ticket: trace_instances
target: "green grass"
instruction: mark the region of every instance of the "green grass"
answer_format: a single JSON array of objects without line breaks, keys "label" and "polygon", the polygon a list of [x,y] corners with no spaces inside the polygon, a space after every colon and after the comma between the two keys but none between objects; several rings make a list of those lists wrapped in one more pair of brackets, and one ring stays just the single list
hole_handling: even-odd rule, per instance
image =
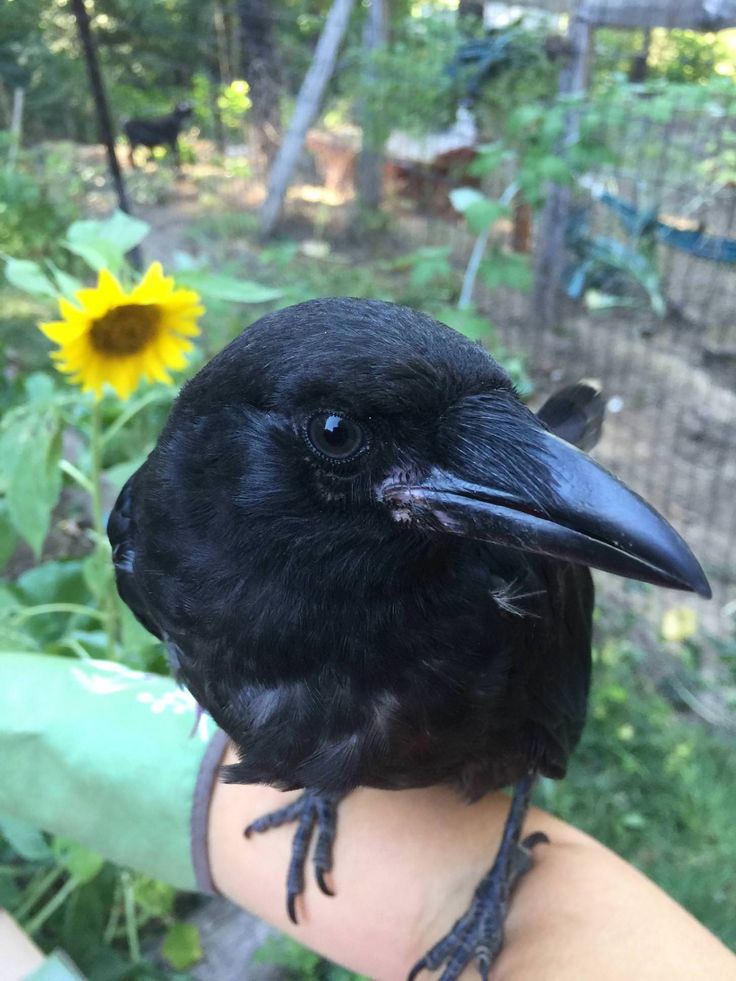
[{"label": "green grass", "polygon": [[543,781],[538,796],[539,804],[594,836],[643,871],[735,950],[736,946],[736,839],[733,820],[736,813],[736,746],[730,737],[678,713],[647,678],[645,657],[620,638],[606,641],[597,656],[588,726],[564,782]]}]

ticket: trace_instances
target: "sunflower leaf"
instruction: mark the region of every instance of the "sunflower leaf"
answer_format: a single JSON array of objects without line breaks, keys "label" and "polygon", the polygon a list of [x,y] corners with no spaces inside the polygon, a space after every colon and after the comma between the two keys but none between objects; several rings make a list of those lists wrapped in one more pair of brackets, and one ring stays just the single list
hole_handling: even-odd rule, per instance
[{"label": "sunflower leaf", "polygon": [[16,259],[8,257],[6,261],[5,274],[7,281],[13,286],[33,296],[47,296],[56,297],[57,292],[54,286],[50,281],[39,264],[33,261]]},{"label": "sunflower leaf", "polygon": [[224,274],[212,274],[202,271],[184,271],[177,277],[180,284],[191,288],[205,296],[237,303],[256,304],[268,302],[278,299],[284,294],[282,290],[251,281],[243,280]]},{"label": "sunflower leaf", "polygon": [[63,245],[81,258],[95,271],[106,268],[115,273],[121,269],[126,254],[141,243],[151,228],[147,223],[117,210],[111,217],[101,220],[93,219],[74,222],[67,231],[67,238]]},{"label": "sunflower leaf", "polygon": [[51,411],[23,413],[11,419],[0,436],[0,470],[5,490],[8,516],[13,527],[39,555],[50,524],[51,513],[59,497],[61,486],[61,472],[58,465],[61,452],[60,425],[58,413]]},{"label": "sunflower leaf", "polygon": [[58,288],[67,299],[73,300],[76,293],[85,286],[81,281],[62,270],[49,261],[48,265],[50,269]]}]

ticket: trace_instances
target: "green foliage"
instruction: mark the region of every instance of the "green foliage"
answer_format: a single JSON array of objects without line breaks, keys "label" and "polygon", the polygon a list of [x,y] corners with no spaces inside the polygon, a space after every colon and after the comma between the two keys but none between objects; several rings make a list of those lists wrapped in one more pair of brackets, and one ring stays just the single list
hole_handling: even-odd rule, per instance
[{"label": "green foliage", "polygon": [[[22,166],[16,169],[0,166],[0,253],[37,257],[49,254],[49,243],[57,243],[76,210],[73,197],[64,198],[53,190],[43,176],[39,179],[27,170],[23,161]],[[60,250],[57,244],[51,257],[59,254]]]},{"label": "green foliage", "polygon": [[364,976],[356,974],[323,959],[319,955],[286,936],[280,936],[276,938],[269,938],[253,956],[252,962],[258,964],[270,964],[282,967],[294,981],[369,981]]},{"label": "green foliage", "polygon": [[732,915],[736,904],[736,883],[731,872],[736,862],[736,839],[732,832],[732,816],[736,807],[736,749],[732,737],[679,714],[648,677],[645,655],[623,640],[608,639],[597,652],[588,725],[565,781],[542,781],[540,803],[599,839],[651,877],[732,947],[736,947],[736,923]]},{"label": "green foliage", "polygon": [[229,85],[225,86],[217,98],[217,105],[220,111],[223,124],[227,127],[236,131],[242,128],[244,118],[252,104],[249,95],[249,84],[244,80],[240,79],[232,81]]},{"label": "green foliage", "polygon": [[119,211],[115,211],[111,217],[103,220],[92,219],[74,222],[68,229],[64,244],[67,249],[77,255],[94,271],[106,268],[115,274],[122,268],[126,254],[142,242],[150,228],[145,222]]},{"label": "green foliage", "polygon": [[32,375],[26,381],[27,403],[7,414],[0,421],[0,489],[3,494],[9,522],[16,532],[27,541],[38,556],[49,527],[51,512],[58,499],[61,488],[61,471],[59,467],[61,451],[61,416],[54,398],[54,389],[47,376]]},{"label": "green foliage", "polygon": [[373,147],[381,147],[391,131],[396,129],[415,134],[443,130],[453,123],[461,89],[459,82],[447,70],[462,39],[455,20],[445,11],[418,18],[410,18],[398,24],[388,46],[367,55],[358,45],[348,55],[351,70],[342,83],[359,106],[366,144]]},{"label": "green foliage", "polygon": [[[102,494],[111,501],[129,474],[142,462],[161,428],[175,390],[147,385],[126,403],[107,397],[96,406],[75,388],[57,385],[57,376],[36,370],[8,387],[6,409],[0,417],[0,572],[24,539],[38,557],[43,546],[47,559],[0,582],[0,650],[42,651],[50,655],[111,658],[143,671],[169,671],[161,644],[141,627],[117,597],[103,519]],[[5,818],[0,824],[0,855],[13,870],[11,878],[0,881],[0,898],[45,947],[63,946],[89,976],[155,978],[163,975],[140,958],[139,931],[167,929],[163,952],[174,970],[184,970],[202,956],[197,929],[176,920],[175,891],[161,883],[114,869],[97,856],[74,842],[44,836]],[[59,235],[69,253],[90,271],[112,269],[126,285],[135,279],[124,255],[147,235],[148,224],[116,211],[109,219],[77,221]],[[60,292],[71,298],[83,283],[42,256],[39,261],[7,257],[5,267],[8,291],[27,291],[40,302],[46,319],[51,318],[50,299]],[[179,279],[200,291],[209,307],[222,310],[232,305],[271,303],[282,294],[277,288],[237,279],[219,270],[215,275],[190,263]],[[70,529],[72,546],[63,544],[65,529]],[[57,243],[46,244],[47,256]]]},{"label": "green foliage", "polygon": [[178,970],[184,970],[194,965],[202,958],[203,954],[200,940],[199,931],[196,925],[178,922],[171,925],[168,930],[162,946],[162,953],[172,967]]}]

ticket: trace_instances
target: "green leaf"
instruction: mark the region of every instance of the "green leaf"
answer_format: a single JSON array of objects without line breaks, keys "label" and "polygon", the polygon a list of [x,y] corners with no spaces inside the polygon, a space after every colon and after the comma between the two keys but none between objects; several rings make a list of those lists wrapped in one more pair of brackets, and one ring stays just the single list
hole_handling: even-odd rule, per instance
[{"label": "green leaf", "polygon": [[477,235],[483,232],[497,221],[499,218],[507,213],[507,209],[497,202],[489,199],[485,199],[471,204],[465,211],[465,217],[471,230]]},{"label": "green leaf", "polygon": [[452,272],[449,259],[451,249],[448,245],[439,247],[426,247],[418,250],[406,258],[413,266],[410,278],[411,284],[415,286],[425,286],[434,281],[446,279]]},{"label": "green leaf", "polygon": [[58,414],[52,410],[44,413],[30,412],[14,416],[0,437],[0,467],[4,481],[9,517],[15,529],[31,546],[38,556],[50,525],[51,513],[58,499],[61,487],[61,472],[58,465],[61,452],[60,425]]},{"label": "green leaf", "polygon": [[241,280],[225,274],[213,274],[202,271],[190,271],[182,274],[179,278],[180,282],[206,296],[237,303],[256,304],[268,302],[278,299],[284,294],[282,290],[247,280]]},{"label": "green leaf", "polygon": [[34,296],[44,296],[57,297],[57,291],[44,272],[40,265],[34,261],[9,258],[6,260],[5,273],[8,283],[19,289]]},{"label": "green leaf", "polygon": [[475,340],[482,338],[487,338],[494,333],[494,328],[491,322],[484,316],[478,313],[475,309],[471,308],[461,310],[455,307],[448,307],[438,312],[437,319],[462,333],[470,339]]},{"label": "green leaf", "polygon": [[105,863],[103,857],[75,841],[58,836],[53,839],[52,848],[54,854],[78,883],[90,882],[100,871]]},{"label": "green leaf", "polygon": [[501,165],[508,154],[508,149],[501,143],[488,144],[481,145],[476,148],[477,157],[469,164],[468,173],[474,176],[483,176],[494,172]]},{"label": "green leaf", "polygon": [[53,380],[48,374],[38,371],[30,374],[25,380],[24,385],[29,402],[47,402],[52,399],[55,391]]},{"label": "green leaf", "polygon": [[60,292],[68,299],[73,299],[75,295],[84,285],[81,281],[62,270],[50,262],[48,264]]},{"label": "green leaf", "polygon": [[127,606],[121,603],[119,609],[123,647],[129,650],[139,650],[145,647],[156,646],[162,643],[144,627],[135,617]]},{"label": "green leaf", "polygon": [[7,816],[0,816],[0,832],[8,841],[16,852],[23,858],[29,861],[43,861],[52,858],[52,851],[42,833],[37,829],[23,821]]},{"label": "green leaf", "polygon": [[27,571],[16,579],[15,587],[27,605],[32,605],[59,602],[75,602],[84,603],[88,598],[82,572],[82,563],[78,560],[46,562]]},{"label": "green leaf", "polygon": [[63,244],[71,251],[80,257],[96,272],[105,267],[116,273],[122,266],[126,253],[141,243],[151,227],[145,222],[119,211],[115,211],[111,217],[103,220],[95,219],[74,222],[67,231],[67,239]]},{"label": "green leaf", "polygon": [[482,278],[489,288],[494,289],[500,286],[508,286],[514,289],[525,291],[531,288],[533,281],[532,271],[527,256],[495,250],[492,255],[482,262],[479,271]]},{"label": "green leaf", "polygon": [[136,904],[148,918],[162,919],[171,915],[176,897],[176,890],[172,886],[144,875],[135,877],[134,886],[134,896]]},{"label": "green leaf", "polygon": [[175,970],[184,970],[196,964],[203,956],[203,952],[198,928],[195,924],[175,923],[169,927],[162,946],[162,954]]},{"label": "green leaf", "polygon": [[488,200],[477,188],[467,187],[453,188],[449,193],[449,198],[454,208],[461,213],[465,213],[470,206]]},{"label": "green leaf", "polygon": [[148,453],[144,453],[130,460],[122,461],[108,468],[104,472],[104,476],[106,483],[117,490],[121,489],[124,484],[130,476],[140,468],[147,459]]}]

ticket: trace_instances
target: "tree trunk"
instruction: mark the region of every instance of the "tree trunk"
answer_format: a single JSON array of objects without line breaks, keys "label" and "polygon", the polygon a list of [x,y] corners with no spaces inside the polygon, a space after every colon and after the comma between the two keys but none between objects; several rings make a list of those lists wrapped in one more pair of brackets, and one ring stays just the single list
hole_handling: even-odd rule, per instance
[{"label": "tree trunk", "polygon": [[268,194],[261,211],[261,232],[266,237],[272,232],[280,215],[285,195],[304,143],[306,132],[318,112],[324,90],[333,72],[339,48],[347,28],[355,0],[333,0],[311,64],[303,81],[289,127],[271,171]]},{"label": "tree trunk", "polygon": [[[110,174],[117,195],[120,211],[131,213],[121,172],[115,150],[113,129],[107,100],[90,26],[90,20],[83,0],[71,0],[71,5],[76,21],[79,39],[84,53],[97,119],[100,140],[105,146]],[[142,268],[141,256],[138,247],[130,252],[131,263],[138,269]]]},{"label": "tree trunk", "polygon": [[[362,147],[357,166],[357,178],[359,205],[362,212],[374,211],[380,206],[381,200],[383,161],[383,154],[380,148],[373,143],[365,117],[366,112],[362,111],[363,123]],[[363,84],[366,89],[371,85],[375,77],[375,69],[370,63],[370,57],[377,50],[386,44],[387,36],[386,0],[371,0],[363,31],[362,44],[363,52],[369,61],[364,73]]]},{"label": "tree trunk", "polygon": [[261,170],[266,173],[278,150],[281,134],[280,91],[281,85],[279,65],[272,29],[272,4],[267,0],[238,0],[237,6],[240,28],[240,44],[243,75],[250,87],[249,94],[252,104],[249,114],[251,150],[256,171]]}]

